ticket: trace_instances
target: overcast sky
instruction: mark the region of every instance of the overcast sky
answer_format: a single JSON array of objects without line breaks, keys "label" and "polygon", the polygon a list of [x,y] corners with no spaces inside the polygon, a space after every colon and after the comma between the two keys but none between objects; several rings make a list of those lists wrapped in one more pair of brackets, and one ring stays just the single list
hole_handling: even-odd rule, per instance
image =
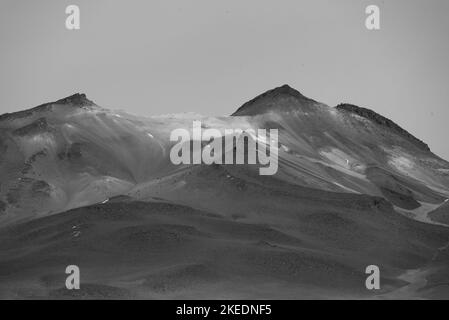
[{"label": "overcast sky", "polygon": [[[427,143],[435,153],[449,160],[448,130],[449,110],[449,1],[445,0],[338,0],[294,0],[290,1],[240,0],[143,1],[87,0],[1,0],[0,5],[0,113],[17,111],[61,98],[76,92],[85,92],[90,99],[107,108],[122,109],[134,114],[149,115],[184,112],[194,112],[210,115],[228,115],[246,101],[269,89],[287,83],[307,96],[332,106],[344,101],[372,109],[394,121]],[[81,8],[81,30],[71,32],[65,28],[65,7],[74,3]],[[365,27],[365,6],[375,4],[381,8],[381,31],[368,31]]]}]

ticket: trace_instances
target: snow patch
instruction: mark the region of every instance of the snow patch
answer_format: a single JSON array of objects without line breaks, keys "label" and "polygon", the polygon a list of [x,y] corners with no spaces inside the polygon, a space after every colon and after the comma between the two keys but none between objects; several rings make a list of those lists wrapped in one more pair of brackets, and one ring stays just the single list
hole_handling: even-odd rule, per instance
[{"label": "snow patch", "polygon": [[290,152],[290,149],[286,146],[282,144],[281,143],[281,148],[286,152]]},{"label": "snow patch", "polygon": [[333,182],[334,184],[343,189],[352,193],[360,194],[361,193],[355,190],[345,186],[339,183],[335,182]]},{"label": "snow patch", "polygon": [[403,156],[391,156],[388,162],[389,165],[400,171],[404,173],[409,174],[411,170],[413,170],[415,163],[411,160]]}]

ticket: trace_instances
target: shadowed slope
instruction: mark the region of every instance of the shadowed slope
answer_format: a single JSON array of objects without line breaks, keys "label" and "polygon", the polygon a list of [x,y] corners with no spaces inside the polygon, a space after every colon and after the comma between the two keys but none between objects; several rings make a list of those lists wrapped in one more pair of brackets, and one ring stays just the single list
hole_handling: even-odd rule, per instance
[{"label": "shadowed slope", "polygon": [[[196,298],[365,298],[396,291],[408,283],[395,279],[406,269],[415,269],[431,260],[437,247],[449,241],[449,233],[441,228],[418,223],[396,214],[386,207],[367,206],[362,212],[349,202],[334,199],[319,207],[319,200],[309,200],[306,206],[298,205],[303,201],[272,194],[272,208],[256,218],[235,220],[188,207],[166,202],[137,202],[130,199],[112,199],[109,203],[74,209],[67,212],[0,229],[0,290],[2,298]],[[382,290],[375,292],[366,291],[364,268],[374,262],[382,267]],[[69,292],[64,288],[66,266],[74,263],[81,268],[82,276],[81,290]],[[437,293],[433,288],[419,293],[423,297]],[[275,204],[284,201],[283,210],[278,210]],[[372,201],[362,197],[359,201]]]}]

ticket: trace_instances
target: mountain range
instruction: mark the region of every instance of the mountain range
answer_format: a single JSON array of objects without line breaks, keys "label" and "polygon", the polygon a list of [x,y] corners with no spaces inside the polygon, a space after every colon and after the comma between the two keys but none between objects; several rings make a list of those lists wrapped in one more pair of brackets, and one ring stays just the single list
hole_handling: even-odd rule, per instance
[{"label": "mountain range", "polygon": [[[350,104],[331,107],[306,97],[288,84],[266,92],[245,103],[230,116],[207,117],[195,114],[181,114],[143,117],[100,107],[81,93],[27,110],[0,116],[0,298],[182,298],[197,299],[231,298],[272,299],[335,298],[378,299],[449,298],[449,204],[449,163],[432,153],[428,145],[392,121],[371,110]],[[177,128],[191,129],[193,120],[199,120],[207,128],[279,129],[278,170],[274,176],[259,176],[257,165],[173,165],[170,160],[170,132]],[[65,267],[70,264],[78,265],[81,271],[81,289],[69,291],[65,287]],[[367,290],[365,267],[377,265],[381,273],[381,290]]]}]

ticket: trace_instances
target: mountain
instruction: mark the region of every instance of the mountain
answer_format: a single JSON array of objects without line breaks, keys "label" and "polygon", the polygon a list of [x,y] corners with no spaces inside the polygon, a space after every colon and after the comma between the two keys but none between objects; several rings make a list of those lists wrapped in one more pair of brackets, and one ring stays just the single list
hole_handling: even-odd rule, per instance
[{"label": "mountain", "polygon": [[237,111],[232,114],[234,116],[250,116],[273,112],[281,112],[292,111],[300,109],[307,109],[311,110],[314,106],[320,105],[317,102],[304,96],[298,91],[285,84],[285,85],[270,90],[258,96],[242,105]]},{"label": "mountain", "polygon": [[[0,116],[0,297],[39,298],[295,298],[449,298],[449,290],[443,284],[448,275],[449,239],[447,201],[449,197],[449,163],[433,154],[426,144],[390,120],[371,110],[348,104],[331,107],[308,98],[287,85],[266,92],[243,105],[230,117],[204,117],[193,114],[141,117],[100,107],[81,93],[24,111]],[[279,129],[278,170],[274,176],[259,176],[258,165],[173,165],[169,157],[171,147],[170,134],[176,128],[192,129],[192,120],[201,120],[203,128]],[[80,266],[83,281],[81,291],[65,290],[65,266],[75,263]],[[381,290],[370,291],[365,288],[365,267],[374,264],[381,269]]]}]

